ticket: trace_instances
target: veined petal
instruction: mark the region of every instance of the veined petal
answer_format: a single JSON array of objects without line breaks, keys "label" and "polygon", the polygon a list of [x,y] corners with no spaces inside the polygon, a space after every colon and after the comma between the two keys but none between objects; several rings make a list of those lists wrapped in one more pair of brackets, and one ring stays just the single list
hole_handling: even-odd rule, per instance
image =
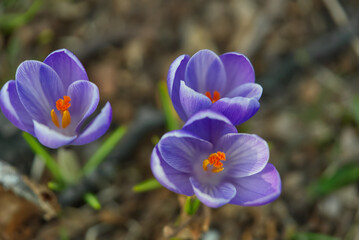
[{"label": "veined petal", "polygon": [[81,126],[84,120],[92,114],[96,109],[98,105],[99,101],[99,91],[96,85],[92,82],[83,80],[79,80],[74,82],[69,86],[67,95],[71,98],[71,106],[68,111],[71,113],[72,123],[74,123],[70,126],[74,129],[78,130]]},{"label": "veined petal", "polygon": [[200,138],[213,143],[217,142],[219,138],[228,133],[237,133],[237,130],[227,118],[221,114],[213,111],[208,110],[204,110],[197,113],[190,118],[186,123],[183,128],[183,130],[187,131]]},{"label": "veined petal", "polygon": [[217,112],[221,113],[229,119],[233,124],[234,125],[238,125],[246,121],[252,117],[259,109],[260,105],[258,101],[254,98],[234,97],[236,98],[223,98],[219,100],[213,104],[212,105],[210,109]]},{"label": "veined petal", "polygon": [[51,122],[50,114],[51,110],[55,108],[57,100],[65,95],[65,91],[62,83],[56,72],[49,66],[41,62],[32,60],[30,61],[24,61],[18,68],[16,74],[16,88],[20,99],[25,108],[33,119],[39,122],[47,124],[47,123]]},{"label": "veined petal", "polygon": [[165,162],[173,168],[179,171],[186,173],[192,172],[194,163],[198,161],[202,162],[208,155],[211,151],[213,146],[210,142],[200,139],[182,130],[176,130],[168,133],[163,136],[158,144],[158,149]]},{"label": "veined petal", "polygon": [[223,151],[226,155],[225,169],[227,170],[227,175],[234,178],[238,178],[252,175],[257,173],[263,170],[267,163],[269,159],[269,151],[268,144],[261,138],[256,135],[246,134],[231,133],[221,137],[214,148],[218,151]]},{"label": "veined petal", "polygon": [[17,93],[15,82],[14,80],[9,80],[2,88],[0,94],[0,107],[3,113],[7,119],[17,127],[22,130],[34,135],[33,124],[32,120],[30,116],[25,108],[21,102]]},{"label": "veined petal", "polygon": [[192,56],[188,63],[185,75],[185,82],[188,87],[200,93],[205,94],[206,91],[212,92],[217,91],[222,94],[226,87],[226,74],[225,69],[221,60],[215,53],[209,50],[201,50]]},{"label": "veined petal", "polygon": [[201,202],[210,207],[215,208],[222,206],[230,202],[232,198],[236,195],[236,189],[233,185],[233,184],[227,182],[219,183],[221,184],[210,186],[212,185],[206,185],[202,184],[197,180],[193,177],[190,177],[190,181],[193,187],[194,191],[194,192],[197,197]]},{"label": "veined petal", "polygon": [[176,193],[185,195],[190,196],[194,195],[193,189],[189,180],[189,174],[181,172],[173,168],[164,161],[161,156],[158,150],[157,145],[153,151],[151,157],[151,169],[156,179],[164,186],[168,189]]},{"label": "veined petal", "polygon": [[55,149],[60,147],[71,143],[76,137],[77,136],[66,136],[53,129],[51,129],[47,126],[34,120],[33,122],[34,126],[35,135],[41,144],[42,144],[47,147]]},{"label": "veined petal", "polygon": [[230,91],[238,86],[243,84],[246,83],[254,83],[255,79],[255,76],[254,69],[248,58],[242,54],[237,53],[233,52],[229,52],[224,54],[220,56],[220,58],[223,63],[227,77],[226,93],[230,92]]},{"label": "veined petal", "polygon": [[245,83],[232,90],[227,94],[226,93],[226,97],[230,98],[235,97],[239,97],[254,98],[258,100],[259,100],[261,96],[263,91],[262,87],[258,84],[252,83]]},{"label": "veined petal", "polygon": [[234,204],[245,206],[257,206],[266,204],[273,201],[278,198],[281,192],[281,180],[279,174],[275,168],[272,164],[268,163],[264,169],[260,172],[254,175],[242,178],[233,178],[232,182],[236,188],[237,193],[234,198],[229,203]]},{"label": "veined petal", "polygon": [[184,111],[180,102],[179,95],[180,81],[185,79],[185,72],[187,64],[189,60],[189,56],[187,55],[181,55],[172,63],[169,69],[167,80],[168,91],[174,107],[181,119],[186,119],[186,115]]},{"label": "veined petal", "polygon": [[112,110],[111,106],[109,102],[108,101],[101,111],[99,115],[96,116],[94,120],[90,122],[82,133],[80,133],[77,139],[70,144],[74,145],[81,145],[86,144],[95,140],[102,136],[107,131],[110,126],[112,119]]},{"label": "veined petal", "polygon": [[48,65],[53,69],[54,69],[62,81],[66,90],[69,85],[78,80],[88,80],[87,74],[83,66],[77,57],[73,53],[66,49],[60,49],[49,54],[43,62]]},{"label": "veined petal", "polygon": [[206,96],[202,94],[195,91],[187,86],[186,85],[184,81],[181,81],[180,86],[179,92],[180,102],[184,111],[185,115],[186,113],[186,118],[181,120],[185,121],[193,115],[198,112],[202,110],[208,109],[211,105],[212,104],[210,99]]}]

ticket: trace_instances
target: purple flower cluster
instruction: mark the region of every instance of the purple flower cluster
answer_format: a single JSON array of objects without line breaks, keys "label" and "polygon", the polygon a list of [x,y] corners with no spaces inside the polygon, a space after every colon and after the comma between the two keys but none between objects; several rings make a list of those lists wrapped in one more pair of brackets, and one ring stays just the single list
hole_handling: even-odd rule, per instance
[{"label": "purple flower cluster", "polygon": [[281,182],[279,174],[273,165],[268,163],[269,155],[269,149],[266,141],[253,134],[240,134],[234,126],[247,120],[255,114],[259,107],[259,99],[262,93],[262,89],[260,85],[254,83],[254,70],[248,59],[243,55],[235,53],[227,53],[219,56],[208,50],[202,50],[191,58],[186,55],[179,56],[171,65],[168,75],[168,85],[169,93],[175,108],[180,117],[186,122],[182,129],[170,132],[164,135],[154,149],[151,158],[151,168],[154,175],[159,182],[171,191],[189,196],[196,195],[199,200],[209,207],[219,207],[227,203],[248,206],[256,206],[266,204],[274,200],[281,194]]},{"label": "purple flower cluster", "polygon": [[88,124],[86,124],[86,120],[96,109],[99,102],[99,92],[97,86],[89,81],[85,70],[81,63],[75,55],[66,49],[62,49],[53,52],[42,62],[32,60],[23,62],[18,68],[16,74],[16,80],[9,80],[2,88],[0,94],[0,106],[3,113],[14,125],[20,129],[29,133],[35,137],[44,145],[51,148],[57,148],[67,144],[78,145],[86,144],[97,139],[107,131],[110,125],[112,117],[112,111],[110,103],[107,102],[99,115]]}]

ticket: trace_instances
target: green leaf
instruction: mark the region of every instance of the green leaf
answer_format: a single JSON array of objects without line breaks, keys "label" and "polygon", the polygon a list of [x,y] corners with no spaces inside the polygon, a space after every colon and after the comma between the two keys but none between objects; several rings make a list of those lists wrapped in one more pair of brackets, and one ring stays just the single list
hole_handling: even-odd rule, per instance
[{"label": "green leaf", "polygon": [[60,169],[58,165],[52,157],[47,151],[33,136],[26,132],[23,132],[23,137],[31,148],[35,154],[37,154],[42,159],[56,181],[61,183],[63,182],[63,178]]},{"label": "green leaf", "polygon": [[58,191],[56,192],[62,191],[65,187],[65,185],[63,184],[51,181],[49,182],[48,183],[48,188],[54,191]]},{"label": "green leaf", "polygon": [[197,211],[200,205],[200,201],[194,196],[192,197],[187,197],[185,205],[185,210],[188,215],[194,215]]},{"label": "green leaf", "polygon": [[126,132],[127,127],[123,126],[120,126],[122,127],[117,128],[112,134],[99,148],[84,166],[82,171],[84,175],[91,173],[108,155],[122,138]]},{"label": "green leaf", "polygon": [[176,130],[180,128],[178,121],[177,115],[173,107],[172,102],[168,94],[166,83],[162,81],[160,81],[158,85],[159,94],[166,120],[166,124],[168,131]]},{"label": "green leaf", "polygon": [[100,210],[101,209],[101,205],[98,199],[94,194],[90,193],[86,193],[84,196],[84,199],[86,203],[94,209],[96,210]]},{"label": "green leaf", "polygon": [[159,188],[163,186],[154,178],[151,179],[145,180],[145,181],[138,184],[133,187],[133,191],[136,192],[144,192],[154,190]]},{"label": "green leaf", "polygon": [[2,30],[8,33],[17,28],[25,24],[31,20],[33,18],[34,18],[43,5],[43,0],[35,0],[30,7],[25,13],[13,13],[1,14],[0,17],[0,30]]},{"label": "green leaf", "polygon": [[320,234],[313,233],[307,232],[309,233],[298,233],[294,234],[291,238],[291,240],[341,240],[338,238],[329,236]]},{"label": "green leaf", "polygon": [[359,164],[353,163],[340,167],[335,173],[330,176],[325,176],[321,177],[318,181],[312,184],[309,189],[310,193],[314,198],[323,196],[328,194],[340,188],[345,186],[359,181]]}]

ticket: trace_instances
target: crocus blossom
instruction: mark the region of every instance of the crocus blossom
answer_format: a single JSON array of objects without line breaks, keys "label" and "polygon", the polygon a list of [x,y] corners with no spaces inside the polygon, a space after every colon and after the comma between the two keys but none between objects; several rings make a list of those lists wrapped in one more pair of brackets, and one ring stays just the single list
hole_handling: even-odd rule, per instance
[{"label": "crocus blossom", "polygon": [[249,60],[242,54],[231,52],[218,56],[213,52],[209,50],[201,50],[191,57],[184,55],[179,56],[171,65],[168,73],[167,80],[168,90],[175,109],[183,121],[187,121],[192,115],[199,111],[206,109],[210,109],[221,113],[227,117],[235,125],[245,122],[257,112],[260,106],[258,101],[262,93],[262,87],[255,83],[255,79],[254,70]]},{"label": "crocus blossom", "polygon": [[112,117],[111,105],[107,102],[99,114],[88,124],[86,120],[96,109],[99,102],[99,92],[97,86],[89,81],[87,74],[82,64],[74,54],[64,48],[53,52],[42,62],[33,60],[25,61],[21,63],[17,70],[15,80],[8,81],[2,88],[0,94],[0,106],[3,113],[16,127],[31,134],[35,137],[44,145],[51,148],[57,148],[67,144],[76,145],[80,145],[88,143],[102,136],[109,128]]},{"label": "crocus blossom", "polygon": [[276,168],[268,162],[269,156],[269,150],[266,141],[256,135],[248,134],[240,134],[228,119],[221,114],[209,110],[205,110],[193,115],[187,122],[181,130],[175,130],[164,135],[154,149],[151,158],[151,168],[154,175],[159,182],[171,191],[189,196],[196,195],[198,199],[206,205],[214,208],[219,207],[227,203],[246,206],[256,206],[266,204],[274,200],[281,194],[281,180]]}]

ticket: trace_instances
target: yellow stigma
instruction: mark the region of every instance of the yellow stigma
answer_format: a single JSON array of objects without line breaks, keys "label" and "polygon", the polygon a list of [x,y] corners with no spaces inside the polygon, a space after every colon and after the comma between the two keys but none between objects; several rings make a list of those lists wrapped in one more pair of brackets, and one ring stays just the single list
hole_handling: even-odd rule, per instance
[{"label": "yellow stigma", "polygon": [[209,166],[212,166],[211,172],[216,173],[220,172],[224,170],[222,161],[226,161],[226,156],[224,152],[218,152],[216,153],[212,153],[208,158],[203,161],[203,167],[204,171],[207,171]]},{"label": "yellow stigma", "polygon": [[[71,116],[69,111],[68,110],[68,109],[71,105],[71,103],[69,103],[71,100],[72,99],[68,96],[64,96],[62,100],[61,98],[56,101],[56,106],[57,110],[61,113],[62,117],[62,128],[65,128],[70,125],[71,121]],[[52,109],[51,112],[51,117],[52,121],[56,127],[60,128],[60,126],[58,118],[56,113],[54,109]]]}]

